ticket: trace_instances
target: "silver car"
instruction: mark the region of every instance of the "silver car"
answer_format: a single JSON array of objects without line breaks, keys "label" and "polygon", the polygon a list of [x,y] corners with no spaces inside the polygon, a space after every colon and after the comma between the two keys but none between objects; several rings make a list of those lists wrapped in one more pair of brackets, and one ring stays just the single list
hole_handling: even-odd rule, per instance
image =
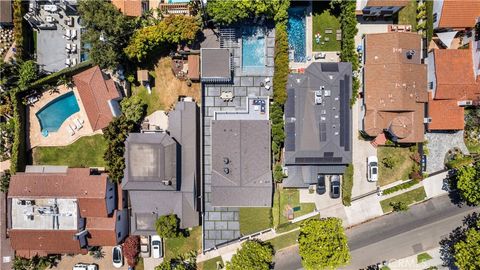
[{"label": "silver car", "polygon": [[378,158],[375,156],[369,156],[367,159],[367,177],[368,181],[374,182],[378,181]]}]

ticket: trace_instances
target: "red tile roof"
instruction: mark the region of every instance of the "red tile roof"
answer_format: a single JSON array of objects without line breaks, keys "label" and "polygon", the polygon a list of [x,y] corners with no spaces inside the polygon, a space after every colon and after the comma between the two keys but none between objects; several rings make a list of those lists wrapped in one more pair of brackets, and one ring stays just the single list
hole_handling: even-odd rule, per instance
[{"label": "red tile roof", "polygon": [[114,81],[110,78],[106,79],[98,66],[95,66],[74,76],[73,79],[90,123],[94,131],[104,128],[108,125],[113,118],[113,115],[110,107],[108,101],[120,98],[120,94],[115,85]]},{"label": "red tile roof", "polygon": [[480,0],[444,0],[441,15],[438,26],[441,28],[470,28],[474,26],[476,18],[480,15]]},{"label": "red tile roof", "polygon": [[122,13],[128,16],[141,16],[142,14],[142,0],[111,0],[112,4],[116,6]]},{"label": "red tile roof", "polygon": [[87,241],[90,246],[112,246],[117,245],[117,240],[115,227],[116,223],[116,210],[112,217],[105,218],[99,217],[88,217],[86,221],[86,228],[90,235]]},{"label": "red tile roof", "polygon": [[428,125],[428,130],[464,130],[464,108],[457,105],[457,100],[433,100],[430,95],[428,106],[428,111],[431,121]]},{"label": "red tile roof", "polygon": [[37,254],[41,255],[50,254],[61,254],[65,253],[70,254],[75,254],[82,253],[82,249],[80,247],[79,241],[74,239],[74,235],[78,232],[74,230],[10,230],[9,233],[12,248],[17,251],[18,254],[24,257],[32,257]]}]

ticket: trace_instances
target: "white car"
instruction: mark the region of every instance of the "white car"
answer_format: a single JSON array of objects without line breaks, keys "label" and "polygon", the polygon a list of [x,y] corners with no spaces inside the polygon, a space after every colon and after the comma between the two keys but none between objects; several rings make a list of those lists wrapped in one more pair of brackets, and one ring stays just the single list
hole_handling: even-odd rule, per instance
[{"label": "white car", "polygon": [[367,175],[368,181],[369,181],[373,182],[378,181],[378,158],[375,156],[369,156],[367,159]]},{"label": "white car", "polygon": [[95,264],[88,264],[82,263],[78,263],[74,265],[73,270],[98,270],[98,266]]},{"label": "white car", "polygon": [[151,235],[151,247],[152,257],[155,258],[159,258],[163,257],[163,250],[162,241],[161,237],[157,235],[153,235],[152,237]]},{"label": "white car", "polygon": [[315,104],[322,104],[322,95],[321,91],[317,90],[316,92],[315,90]]},{"label": "white car", "polygon": [[116,268],[120,268],[123,266],[124,262],[122,251],[122,247],[119,245],[112,248],[112,262],[114,267]]}]

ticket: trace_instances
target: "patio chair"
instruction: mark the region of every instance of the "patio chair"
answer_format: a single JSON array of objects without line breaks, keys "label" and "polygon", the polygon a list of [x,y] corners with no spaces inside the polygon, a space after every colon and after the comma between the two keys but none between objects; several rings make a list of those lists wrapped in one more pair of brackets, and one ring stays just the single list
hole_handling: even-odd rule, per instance
[{"label": "patio chair", "polygon": [[327,42],[330,40],[329,37],[325,37],[324,39],[326,43]]},{"label": "patio chair", "polygon": [[270,82],[270,78],[266,77],[268,78],[265,78],[265,83],[269,83]]},{"label": "patio chair", "polygon": [[333,33],[333,29],[329,28],[327,28],[326,30],[325,28],[325,33],[328,34],[329,34]]},{"label": "patio chair", "polygon": [[67,29],[66,30],[65,38],[68,40],[72,39],[71,38],[71,30]]},{"label": "patio chair", "polygon": [[72,128],[70,124],[68,125],[67,126],[67,130],[71,137],[72,136],[76,133],[75,132],[73,128]]},{"label": "patio chair", "polygon": [[77,35],[76,30],[71,30],[71,38],[72,40],[76,38]]},{"label": "patio chair", "polygon": [[75,123],[75,128],[76,130],[80,130],[83,126],[79,121],[78,118],[74,118],[76,119],[73,119],[74,125]]},{"label": "patio chair", "polygon": [[267,90],[270,90],[271,86],[270,85],[266,85],[263,87]]}]

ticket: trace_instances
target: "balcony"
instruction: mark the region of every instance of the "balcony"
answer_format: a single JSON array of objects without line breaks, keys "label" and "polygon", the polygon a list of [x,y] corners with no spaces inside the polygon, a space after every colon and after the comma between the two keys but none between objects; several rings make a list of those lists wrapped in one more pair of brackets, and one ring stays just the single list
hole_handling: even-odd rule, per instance
[{"label": "balcony", "polygon": [[185,15],[190,15],[190,7],[188,3],[162,3],[158,5],[160,10],[164,15],[176,15],[180,14]]}]

